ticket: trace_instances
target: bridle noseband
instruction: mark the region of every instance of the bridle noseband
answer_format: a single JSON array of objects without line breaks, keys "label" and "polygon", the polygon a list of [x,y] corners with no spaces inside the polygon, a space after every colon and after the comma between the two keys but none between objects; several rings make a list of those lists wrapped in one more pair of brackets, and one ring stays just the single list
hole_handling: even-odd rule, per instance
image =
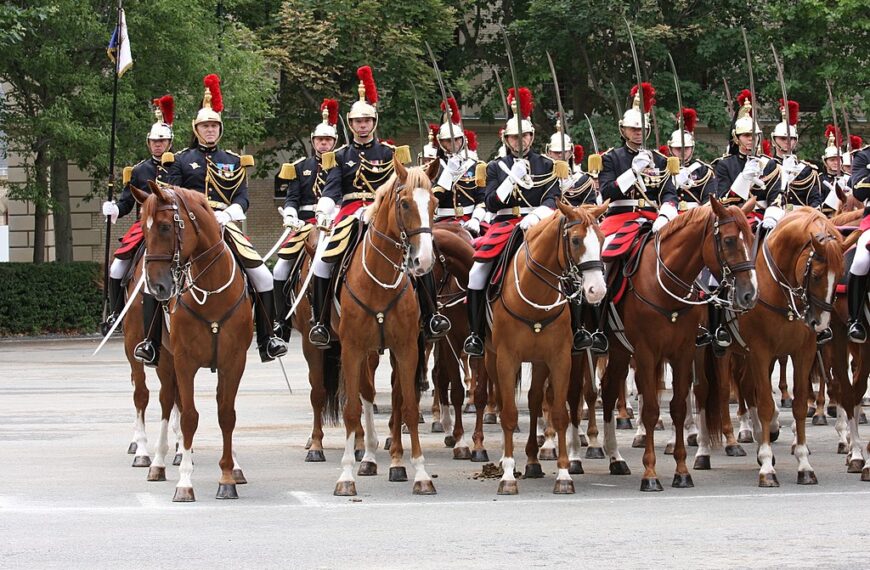
[{"label": "bridle noseband", "polygon": [[[812,237],[801,248],[798,254],[798,258],[805,249],[810,248],[804,268],[800,286],[795,287],[790,284],[780,268],[775,263],[766,240],[762,245],[762,252],[771,275],[786,299],[788,305],[785,309],[760,301],[764,306],[781,314],[791,322],[798,314],[805,322],[809,317],[810,310],[814,306],[824,312],[832,312],[834,308],[832,304],[812,294],[810,290],[810,280],[812,273],[812,263],[814,259],[827,264],[827,258],[814,249]],[[836,239],[827,233],[821,240]],[[799,309],[799,304],[803,305],[803,310]]]}]

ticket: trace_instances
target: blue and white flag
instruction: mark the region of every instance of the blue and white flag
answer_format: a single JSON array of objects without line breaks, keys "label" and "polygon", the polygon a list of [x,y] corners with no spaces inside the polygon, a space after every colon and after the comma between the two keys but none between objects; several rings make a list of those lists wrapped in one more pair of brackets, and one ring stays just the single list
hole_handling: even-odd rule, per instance
[{"label": "blue and white flag", "polygon": [[109,59],[116,65],[117,72],[119,77],[123,75],[133,64],[131,53],[129,37],[128,35],[124,10],[120,10],[119,25],[114,29],[107,51]]}]

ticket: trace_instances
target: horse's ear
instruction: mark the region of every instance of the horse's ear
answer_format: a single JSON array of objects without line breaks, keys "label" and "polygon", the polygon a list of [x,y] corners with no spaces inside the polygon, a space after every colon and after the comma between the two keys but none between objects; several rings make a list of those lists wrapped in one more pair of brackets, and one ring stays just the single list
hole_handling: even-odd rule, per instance
[{"label": "horse's ear", "polygon": [[558,200],[556,203],[558,209],[562,214],[566,216],[570,216],[574,213],[576,215],[575,209],[561,200]]},{"label": "horse's ear", "polygon": [[846,195],[843,191],[839,184],[835,184],[834,189],[836,193],[836,195],[839,200],[841,204],[846,204],[847,200],[847,196]]},{"label": "horse's ear", "polygon": [[748,201],[744,203],[741,209],[745,214],[749,214],[750,212],[754,211],[756,204],[756,197],[752,196]]},{"label": "horse's ear", "polygon": [[129,187],[134,198],[139,204],[143,204],[148,197],[149,193],[143,190],[138,188],[132,184],[129,184]]},{"label": "horse's ear", "polygon": [[426,176],[434,183],[438,174],[440,167],[440,161],[436,159],[431,161],[427,166],[425,172]]},{"label": "horse's ear", "polygon": [[400,182],[403,184],[406,182],[408,173],[406,168],[394,153],[392,160],[395,172]]},{"label": "horse's ear", "polygon": [[608,199],[603,203],[599,206],[587,206],[587,211],[592,215],[594,219],[598,220],[607,210],[609,208],[610,200]]},{"label": "horse's ear", "polygon": [[157,196],[158,200],[165,203],[171,201],[171,199],[164,189],[160,185],[153,181],[149,179],[148,184],[152,194]]},{"label": "horse's ear", "polygon": [[710,203],[713,211],[717,217],[721,218],[727,216],[727,211],[718,199],[714,196],[710,196]]},{"label": "horse's ear", "polygon": [[842,245],[842,249],[844,253],[857,243],[858,239],[862,236],[862,232],[858,231],[852,231],[843,241]]}]

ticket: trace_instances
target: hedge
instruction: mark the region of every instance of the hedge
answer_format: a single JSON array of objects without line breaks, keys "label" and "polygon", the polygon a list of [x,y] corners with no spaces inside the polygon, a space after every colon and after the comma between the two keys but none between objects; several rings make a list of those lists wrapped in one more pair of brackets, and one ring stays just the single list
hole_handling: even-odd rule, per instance
[{"label": "hedge", "polygon": [[40,264],[24,263],[0,263],[0,335],[25,335],[55,333],[89,333],[97,330],[102,310],[102,265],[94,262],[76,262],[67,264],[49,263]]}]

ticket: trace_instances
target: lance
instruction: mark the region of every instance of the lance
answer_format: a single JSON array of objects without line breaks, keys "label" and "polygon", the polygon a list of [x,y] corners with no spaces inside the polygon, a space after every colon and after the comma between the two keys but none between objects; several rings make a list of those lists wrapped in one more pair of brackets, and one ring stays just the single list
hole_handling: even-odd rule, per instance
[{"label": "lance", "polygon": [[776,66],[777,74],[782,93],[783,101],[783,116],[786,127],[786,137],[788,140],[788,154],[791,155],[792,153],[790,138],[791,138],[791,127],[789,119],[789,109],[786,86],[784,78],[783,67],[781,63],[776,50],[772,43],[770,45]]},{"label": "lance", "polygon": [[835,144],[837,148],[837,157],[840,158],[840,166],[837,170],[837,174],[840,175],[842,170],[841,140],[836,140],[840,135],[839,125],[838,124],[836,107],[832,91],[831,80],[826,80],[826,84],[829,100],[831,107],[835,133],[834,132]]},{"label": "lance", "polygon": [[561,98],[557,76],[552,58],[548,50],[546,53],[553,80],[556,96],[557,105],[561,130],[562,149],[563,155],[566,150],[566,135],[567,129],[564,110],[562,103]]},{"label": "lance", "polygon": [[637,93],[640,103],[640,111],[642,138],[640,150],[645,149],[646,135],[646,122],[644,104],[644,94],[642,86],[642,79],[641,70],[637,53],[636,47],[630,25],[627,19],[623,17],[625,23],[627,27],[636,75],[637,89]]},{"label": "lance", "polygon": [[421,114],[419,104],[418,98],[415,86],[413,81],[409,81],[413,93],[415,109],[418,123],[419,137],[421,153],[421,156],[424,150],[426,138],[424,134],[424,125]]},{"label": "lance", "polygon": [[520,108],[520,88],[516,73],[508,36],[504,27],[499,25],[504,39],[511,77],[514,88],[514,101],[517,106],[516,119],[518,130],[518,157],[520,160],[524,156],[523,141],[522,116]]},{"label": "lance", "polygon": [[683,115],[683,105],[681,95],[680,85],[675,63],[669,51],[668,55],[675,85],[675,90],[678,106],[678,111],[677,115],[678,121],[678,127],[680,134],[680,138],[682,154],[680,158],[680,164],[684,166],[685,146],[685,131]]},{"label": "lance", "polygon": [[753,133],[752,156],[757,157],[758,136],[757,131],[757,103],[752,64],[751,52],[745,28],[741,28],[745,48],[747,65],[749,76],[751,99],[752,118],[753,124]]},{"label": "lance", "polygon": [[[118,79],[120,68],[120,55],[122,40],[121,34],[122,30],[122,0],[118,0],[116,19],[117,46],[115,50],[112,104],[112,110],[109,159],[108,192],[107,200],[111,202],[113,198],[114,188],[114,174],[116,147],[116,135]],[[113,311],[115,307],[109,307],[109,277],[110,255],[111,229],[111,216],[106,216],[104,265],[103,300],[103,321],[105,321],[109,312]],[[116,321],[120,321],[119,317]]]},{"label": "lance", "polygon": [[451,142],[451,151],[453,148],[453,141],[455,140],[453,123],[452,118],[452,112],[449,105],[447,92],[436,60],[429,44],[425,42],[426,47],[432,61],[433,68],[442,96],[442,101],[444,106]]}]

